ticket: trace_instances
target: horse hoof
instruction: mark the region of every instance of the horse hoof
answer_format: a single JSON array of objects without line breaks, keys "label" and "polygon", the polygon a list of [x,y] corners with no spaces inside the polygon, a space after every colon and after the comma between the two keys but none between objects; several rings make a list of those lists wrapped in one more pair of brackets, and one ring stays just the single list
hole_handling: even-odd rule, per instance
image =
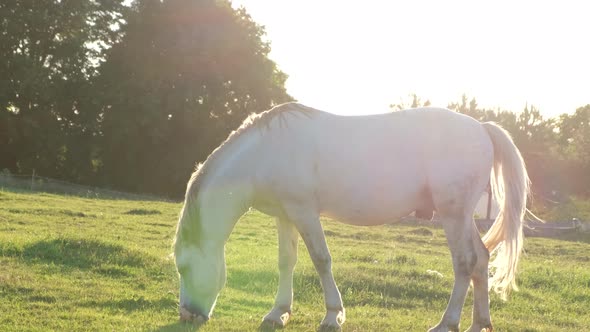
[{"label": "horse hoof", "polygon": [[458,326],[445,326],[441,324],[438,325],[428,330],[428,332],[459,332],[459,330]]},{"label": "horse hoof", "polygon": [[285,326],[285,325],[274,321],[268,320],[264,319],[266,320],[263,320],[259,328],[259,331],[268,332],[270,332],[275,331],[279,329],[283,329]]},{"label": "horse hoof", "polygon": [[181,307],[180,310],[179,314],[179,318],[181,322],[186,322],[193,323],[199,325],[200,325],[204,324],[207,320],[207,318],[201,315],[196,314],[192,313],[183,307]]},{"label": "horse hoof", "polygon": [[320,325],[319,331],[324,332],[341,331],[341,326],[345,320],[345,315],[344,310],[332,311],[330,309]]},{"label": "horse hoof", "polygon": [[285,312],[281,313],[273,309],[271,312],[266,315],[263,319],[262,325],[267,328],[278,329],[276,328],[281,328],[285,327],[290,318],[290,312]]},{"label": "horse hoof", "polygon": [[199,325],[201,325],[207,322],[207,319],[200,315],[196,315],[188,317],[186,316],[181,316],[180,319],[181,322],[191,323]]},{"label": "horse hoof", "polygon": [[473,325],[465,332],[493,332],[493,328],[491,324],[487,324],[482,327],[479,327],[475,325]]},{"label": "horse hoof", "polygon": [[266,318],[262,321],[261,327],[271,330],[280,329],[284,328],[286,325],[288,318],[285,320],[274,320]]}]

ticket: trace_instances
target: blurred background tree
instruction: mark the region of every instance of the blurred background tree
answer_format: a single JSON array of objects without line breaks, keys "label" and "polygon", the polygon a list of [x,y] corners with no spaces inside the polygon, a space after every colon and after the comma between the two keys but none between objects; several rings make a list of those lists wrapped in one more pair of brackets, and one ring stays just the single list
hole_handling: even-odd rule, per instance
[{"label": "blurred background tree", "polygon": [[590,196],[590,105],[578,108],[574,114],[563,114],[556,122],[557,138],[557,142],[561,156],[567,161],[562,177],[569,185],[568,192],[579,194],[586,196]]},{"label": "blurred background tree", "polygon": [[405,99],[402,98],[399,103],[395,104],[390,104],[389,106],[393,111],[397,111],[410,108],[425,107],[431,106],[431,104],[430,100],[422,101],[422,99],[415,93],[408,96],[409,100]]},{"label": "blurred background tree", "polygon": [[[502,110],[479,109],[475,97],[468,101],[468,97],[464,95],[461,101],[449,104],[448,108],[473,117],[481,121],[492,121],[498,123],[510,132],[516,144],[523,154],[532,183],[532,188],[537,197],[549,201],[564,201],[570,194],[587,195],[590,182],[590,164],[581,162],[577,158],[570,145],[575,140],[583,145],[584,139],[582,125],[584,118],[587,124],[590,120],[590,112],[584,113],[583,109],[590,107],[581,108],[572,116],[565,114],[557,119],[545,119],[535,106],[528,105],[519,113]],[[579,136],[577,140],[569,137],[575,134],[574,125],[578,130]],[[584,134],[589,134],[587,130]],[[567,133],[565,138],[563,133]]]},{"label": "blurred background tree", "polygon": [[182,192],[188,177],[197,161],[203,161],[216,146],[251,113],[265,110],[274,105],[291,99],[283,87],[287,78],[268,57],[270,45],[262,40],[264,29],[256,24],[243,9],[234,10],[227,1],[204,0],[146,0],[136,2],[127,24],[123,29],[124,35],[122,41],[106,52],[106,60],[95,83],[95,90],[100,92],[101,139],[99,144],[102,166],[99,173],[105,183],[124,190],[161,193],[176,195]]},{"label": "blurred background tree", "polygon": [[14,173],[30,173],[35,169],[40,173],[48,176],[86,182],[91,165],[89,142],[94,123],[92,116],[83,108],[92,92],[89,88],[89,80],[96,75],[98,66],[102,60],[102,51],[120,39],[118,28],[127,9],[117,1],[15,1],[0,2],[0,93],[0,169],[6,169]]},{"label": "blurred background tree", "polygon": [[[499,109],[495,110],[480,108],[476,99],[463,95],[460,101],[448,103],[447,108],[472,117],[482,122],[489,121],[496,122],[510,132],[516,144],[522,152],[533,184],[532,189],[537,197],[549,202],[559,202],[567,200],[570,195],[577,195],[586,196],[590,195],[590,105],[579,108],[574,114],[564,114],[557,118],[545,119],[539,109],[532,105],[525,105],[524,109],[517,113]],[[410,101],[402,101],[398,104],[389,105],[393,111],[431,105],[429,100],[424,101],[415,94],[410,94]]]},{"label": "blurred background tree", "polygon": [[104,182],[123,190],[155,192],[177,195],[181,193],[196,162],[204,160],[217,145],[251,113],[268,109],[275,104],[291,100],[284,88],[286,77],[268,57],[270,45],[262,40],[265,31],[242,9],[234,10],[227,1],[203,0],[146,0],[136,2],[127,24],[123,29],[124,35],[122,41],[106,52],[106,61],[95,84],[95,90],[100,92],[101,141],[99,145],[102,158],[101,176]]},{"label": "blurred background tree", "polygon": [[263,40],[264,30],[251,19],[244,9],[233,9],[228,1],[198,0],[139,0],[126,7],[122,1],[55,1],[38,2],[16,1],[0,3],[1,30],[0,41],[0,117],[0,168],[14,173],[30,174],[34,170],[39,174],[71,181],[106,186],[124,190],[180,196],[196,161],[202,161],[249,113],[265,110],[278,103],[291,100],[284,87],[287,76],[267,57],[271,46]]}]

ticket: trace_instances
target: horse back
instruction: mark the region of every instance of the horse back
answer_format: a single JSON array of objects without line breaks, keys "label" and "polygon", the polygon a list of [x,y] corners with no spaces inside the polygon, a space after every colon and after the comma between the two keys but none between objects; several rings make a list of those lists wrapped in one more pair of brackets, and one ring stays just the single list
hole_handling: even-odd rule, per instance
[{"label": "horse back", "polygon": [[459,181],[469,173],[481,173],[481,163],[476,158],[482,149],[490,150],[489,138],[477,120],[444,109],[424,108],[367,116],[340,116],[320,111],[306,118],[295,117],[282,128],[269,128],[277,131],[271,141],[265,143],[268,149],[264,154],[271,156],[261,178],[269,184],[274,195],[287,199],[307,201],[322,213],[351,223],[378,224],[406,215],[418,209],[422,217],[430,217],[434,208],[432,196],[433,187],[443,187],[445,182]]}]

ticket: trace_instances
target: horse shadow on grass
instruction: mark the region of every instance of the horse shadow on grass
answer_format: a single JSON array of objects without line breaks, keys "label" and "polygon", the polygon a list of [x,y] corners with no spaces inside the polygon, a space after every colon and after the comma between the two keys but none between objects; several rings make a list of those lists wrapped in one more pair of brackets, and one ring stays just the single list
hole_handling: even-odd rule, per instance
[{"label": "horse shadow on grass", "polygon": [[[96,240],[65,238],[56,238],[58,239],[43,240],[28,244],[21,249],[17,249],[13,248],[4,252],[0,246],[0,256],[20,257],[27,264],[47,263],[66,267],[86,270],[95,269],[100,266],[135,267],[144,267],[153,263],[153,258],[149,257],[144,254],[127,249],[120,245],[103,242]],[[107,268],[102,271],[106,274],[113,274],[117,276],[116,272],[120,272],[121,275],[125,275],[124,271],[115,271]]]},{"label": "horse shadow on grass", "polygon": [[173,323],[172,323],[152,330],[152,332],[190,332],[199,331],[204,325],[204,323],[199,324],[195,323],[179,322],[181,321]]},{"label": "horse shadow on grass", "polygon": [[127,313],[149,309],[168,310],[171,308],[177,308],[177,301],[174,299],[164,297],[156,300],[146,299],[143,297],[120,300],[96,301],[92,300],[79,304],[79,306],[83,307],[103,309],[120,312],[123,311]]},{"label": "horse shadow on grass", "polygon": [[[355,271],[344,270],[334,276],[341,292],[345,306],[349,308],[359,306],[371,305],[386,308],[394,307],[399,308],[414,309],[420,307],[439,307],[442,302],[443,306],[448,299],[452,286],[453,278],[445,280],[424,271],[397,269],[391,266],[383,268],[373,268],[373,278],[355,277],[343,277],[356,275]],[[268,297],[270,305],[267,309],[271,308],[277,285],[278,271],[259,271],[229,270],[227,286],[244,292],[263,297]],[[312,270],[311,272],[294,274],[294,301],[309,301],[309,298],[324,297],[317,274]],[[239,301],[232,304],[240,306],[249,306],[249,303],[240,303]],[[388,280],[387,275],[396,277]]]},{"label": "horse shadow on grass", "polygon": [[[109,311],[113,313],[123,313],[128,314],[132,312],[149,310],[154,311],[167,312],[172,311],[177,312],[178,303],[176,299],[168,297],[164,297],[157,299],[145,299],[143,296],[138,298],[118,300],[96,301],[88,301],[79,305],[83,307],[91,308]],[[154,329],[151,331],[158,332],[187,331],[198,331],[202,327],[204,323],[198,323],[182,322],[178,320],[168,324]],[[173,317],[174,315],[169,316]]]},{"label": "horse shadow on grass", "polygon": [[[152,330],[152,332],[190,332],[199,331],[206,323],[197,324],[197,323],[176,322],[160,327],[156,329]],[[276,326],[272,326],[264,324],[261,324],[257,331],[262,332],[272,332],[282,330],[283,328]],[[218,330],[223,331],[223,328]]]},{"label": "horse shadow on grass", "polygon": [[[445,305],[451,290],[447,283],[452,285],[452,281],[441,281],[438,277],[416,271],[396,270],[390,266],[379,269],[375,269],[373,278],[345,278],[346,275],[356,275],[346,269],[335,276],[342,294],[345,307],[349,308],[360,307],[368,305],[384,308],[405,308],[410,309],[425,308],[438,308]],[[233,310],[260,308],[260,319],[272,307],[278,279],[278,271],[271,270],[265,271],[251,271],[235,269],[229,269],[226,287],[254,295],[253,297],[232,301],[231,303],[220,301],[217,305],[218,309]],[[294,300],[295,304],[312,301],[315,305],[323,296],[319,279],[314,270],[294,274]],[[202,326],[188,323],[177,322],[157,328],[154,332],[190,331],[198,331]],[[261,323],[258,328],[257,332],[274,332],[282,329],[278,326]],[[382,277],[385,272],[395,274],[397,279],[406,281],[393,284],[391,280],[386,280]],[[432,284],[444,282],[443,287],[432,287]]]}]

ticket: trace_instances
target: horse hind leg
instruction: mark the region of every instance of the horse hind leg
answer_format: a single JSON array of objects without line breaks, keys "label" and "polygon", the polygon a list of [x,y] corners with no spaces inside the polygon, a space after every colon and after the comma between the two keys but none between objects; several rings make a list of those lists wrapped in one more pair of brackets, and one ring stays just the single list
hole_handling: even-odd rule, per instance
[{"label": "horse hind leg", "polygon": [[263,324],[273,327],[284,327],[287,323],[291,315],[292,304],[293,300],[293,273],[297,260],[297,250],[299,235],[294,225],[286,219],[277,218],[278,237],[279,247],[279,284],[274,305],[270,312],[263,318]]},{"label": "horse hind leg", "polygon": [[488,290],[487,286],[489,253],[481,240],[473,219],[473,214],[478,201],[486,185],[488,175],[487,171],[460,186],[450,187],[441,186],[434,191],[434,202],[446,234],[452,258],[455,279],[452,293],[446,310],[439,324],[429,331],[458,331],[461,312],[463,307],[465,298],[471,281],[473,282],[474,292],[473,322],[468,331],[480,331],[484,329],[491,331]]},{"label": "horse hind leg", "polygon": [[471,332],[479,332],[484,331],[489,332],[493,330],[490,315],[488,287],[488,271],[489,253],[482,242],[472,217],[467,215],[461,224],[460,219],[442,219],[451,252],[455,277],[454,287],[446,310],[439,324],[429,331],[459,331],[459,321],[470,281],[472,282],[474,298],[472,317],[472,324],[466,331]]},{"label": "horse hind leg", "polygon": [[471,225],[464,216],[458,216],[440,215],[440,219],[443,226],[451,253],[454,273],[454,285],[447,307],[439,324],[429,330],[429,332],[438,332],[459,331],[459,325],[461,313],[470,283],[471,277],[477,263],[477,255],[473,246]]},{"label": "horse hind leg", "polygon": [[479,332],[483,330],[490,332],[493,330],[491,322],[489,302],[488,277],[488,265],[490,256],[489,252],[483,243],[476,228],[474,226],[472,239],[473,241],[477,256],[477,262],[471,277],[473,287],[474,305],[473,303],[472,323],[471,327],[466,331],[470,332]]}]

